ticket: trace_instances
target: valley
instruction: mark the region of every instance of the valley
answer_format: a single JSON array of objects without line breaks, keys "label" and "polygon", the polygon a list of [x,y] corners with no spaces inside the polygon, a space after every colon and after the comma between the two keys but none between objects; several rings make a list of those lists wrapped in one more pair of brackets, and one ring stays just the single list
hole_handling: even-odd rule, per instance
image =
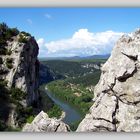
[{"label": "valley", "polygon": [[[106,60],[107,59],[90,59],[88,60],[50,60],[40,61],[41,65],[50,69],[50,72],[52,77],[49,82],[45,83],[43,83],[43,86],[41,86],[42,91],[47,94],[44,96],[48,96],[61,111],[58,113],[58,111],[55,107],[53,110],[53,115],[50,117],[60,117],[63,110],[66,113],[65,118],[62,120],[66,123],[70,125],[71,129],[72,130],[76,130],[77,127],[80,122],[84,117],[93,103],[94,93],[94,87],[97,83],[100,77],[101,72],[100,69],[102,65]],[[44,106],[44,110],[45,112],[45,104]],[[48,106],[48,102],[47,104],[46,106]],[[52,106],[50,110],[52,110]],[[59,116],[55,115],[59,114]],[[46,77],[41,76],[44,78]],[[49,110],[48,108],[47,111]]]}]

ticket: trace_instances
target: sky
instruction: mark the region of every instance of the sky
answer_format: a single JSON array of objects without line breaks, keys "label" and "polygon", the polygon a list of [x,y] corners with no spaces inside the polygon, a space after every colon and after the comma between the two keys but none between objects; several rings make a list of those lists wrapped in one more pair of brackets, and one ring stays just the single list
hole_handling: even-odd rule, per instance
[{"label": "sky", "polygon": [[0,22],[4,22],[10,27],[17,27],[21,31],[25,31],[31,33],[35,38],[39,46],[39,57],[60,57],[81,56],[89,56],[94,55],[109,54],[114,46],[117,40],[124,34],[134,32],[138,28],[140,28],[140,8],[0,8]]}]

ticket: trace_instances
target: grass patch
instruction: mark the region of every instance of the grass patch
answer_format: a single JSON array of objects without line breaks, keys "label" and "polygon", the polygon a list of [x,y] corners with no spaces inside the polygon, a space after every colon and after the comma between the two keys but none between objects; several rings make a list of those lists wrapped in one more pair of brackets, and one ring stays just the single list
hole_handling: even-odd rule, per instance
[{"label": "grass patch", "polygon": [[29,116],[26,121],[28,123],[32,123],[32,121],[33,121],[35,117],[32,115],[33,116]]}]

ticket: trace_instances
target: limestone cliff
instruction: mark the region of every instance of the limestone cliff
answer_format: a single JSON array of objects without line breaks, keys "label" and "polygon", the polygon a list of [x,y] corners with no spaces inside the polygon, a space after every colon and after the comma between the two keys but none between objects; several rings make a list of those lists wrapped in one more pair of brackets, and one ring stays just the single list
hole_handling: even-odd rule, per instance
[{"label": "limestone cliff", "polygon": [[[19,112],[24,115],[25,112],[20,112],[29,107],[29,106],[38,108],[37,107],[39,102],[39,95],[38,91],[39,81],[39,62],[37,58],[38,52],[38,44],[37,44],[35,39],[29,33],[23,32],[18,31],[16,28],[9,28],[6,24],[2,23],[4,24],[0,24],[0,80],[1,84],[4,80],[5,84],[5,88],[9,89],[7,96],[9,98],[7,101],[7,105],[9,101],[9,108],[11,108],[11,110],[9,114],[9,120],[10,120],[9,124],[13,122],[16,117],[21,118],[21,116],[17,116],[17,112]],[[3,92],[4,95],[5,90],[2,90],[1,93]],[[0,97],[2,101],[4,101],[2,98],[4,97]]]},{"label": "limestone cliff", "polygon": [[[28,93],[27,98],[27,104],[29,105],[33,102],[38,100],[38,86],[39,68],[39,63],[37,58],[38,52],[38,46],[34,38],[31,36],[24,33],[19,33],[18,35],[13,37],[12,40],[7,40],[7,44],[2,48],[5,48],[9,54],[0,56],[3,63],[2,63],[0,68],[1,72],[0,78],[6,80],[8,83],[8,87],[15,87],[19,88],[23,91],[27,93]],[[20,35],[24,36],[26,38],[26,42],[21,42],[19,41],[20,37]]]},{"label": "limestone cliff", "polygon": [[99,81],[96,87],[94,92],[95,94],[94,103],[92,107],[90,109],[90,113],[85,116],[85,117],[80,124],[77,129],[77,132],[82,132],[105,131],[112,131],[121,132],[119,131],[128,132],[139,132],[140,130],[140,30],[138,30],[132,34],[128,35],[123,35],[117,42],[114,48],[110,57],[107,61],[103,66],[102,69],[102,73]]}]

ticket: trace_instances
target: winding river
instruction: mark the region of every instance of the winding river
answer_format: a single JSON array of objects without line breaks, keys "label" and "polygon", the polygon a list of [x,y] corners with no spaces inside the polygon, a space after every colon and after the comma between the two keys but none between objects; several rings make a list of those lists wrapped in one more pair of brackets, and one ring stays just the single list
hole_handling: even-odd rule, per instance
[{"label": "winding river", "polygon": [[63,101],[55,96],[53,95],[55,94],[50,93],[47,89],[47,87],[45,87],[45,91],[50,98],[64,111],[66,115],[65,116],[63,120],[64,122],[70,125],[71,124],[75,122],[80,120],[82,116],[80,112],[75,108],[71,105],[66,102]]}]

